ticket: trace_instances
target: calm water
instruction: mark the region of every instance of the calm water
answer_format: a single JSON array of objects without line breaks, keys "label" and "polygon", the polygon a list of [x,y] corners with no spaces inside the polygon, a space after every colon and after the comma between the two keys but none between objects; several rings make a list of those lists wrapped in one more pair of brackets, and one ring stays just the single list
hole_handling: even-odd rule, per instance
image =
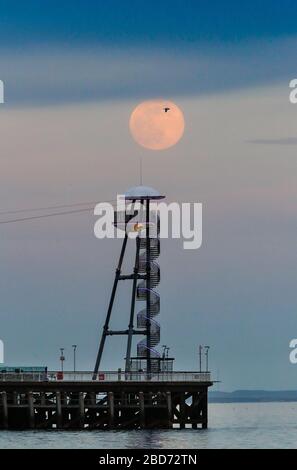
[{"label": "calm water", "polygon": [[297,403],[231,403],[227,404],[209,404],[209,429],[205,430],[133,431],[85,431],[81,432],[59,431],[0,431],[0,448],[89,448],[100,449],[123,448],[252,448],[297,448]]}]

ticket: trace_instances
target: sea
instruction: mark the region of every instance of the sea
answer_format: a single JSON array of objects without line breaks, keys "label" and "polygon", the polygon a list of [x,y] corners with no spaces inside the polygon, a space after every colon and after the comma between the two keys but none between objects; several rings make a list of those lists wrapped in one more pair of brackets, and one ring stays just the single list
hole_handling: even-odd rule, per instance
[{"label": "sea", "polygon": [[90,449],[183,449],[262,448],[297,448],[297,402],[276,402],[270,403],[214,403],[209,405],[209,427],[205,430],[180,429],[165,430],[97,431],[0,431],[0,449],[18,448],[35,449],[57,448],[71,449],[75,448]]}]

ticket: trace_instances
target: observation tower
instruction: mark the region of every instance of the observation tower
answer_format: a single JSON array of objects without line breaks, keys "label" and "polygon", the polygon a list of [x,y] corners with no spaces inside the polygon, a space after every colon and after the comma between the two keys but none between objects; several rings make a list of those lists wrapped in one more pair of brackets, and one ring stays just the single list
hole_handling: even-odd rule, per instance
[{"label": "observation tower", "polygon": [[[127,344],[125,360],[125,372],[137,373],[145,372],[149,380],[151,375],[166,371],[172,371],[173,359],[160,354],[157,349],[160,342],[160,325],[158,319],[160,308],[160,296],[156,289],[160,281],[160,268],[157,260],[160,254],[160,222],[158,213],[152,204],[166,197],[153,188],[141,185],[128,189],[123,198],[123,207],[114,213],[114,224],[117,229],[125,232],[116,271],[112,290],[94,370],[94,377],[96,377],[101,366],[102,357],[107,336],[120,335],[127,335]],[[111,318],[118,285],[118,281],[132,281],[132,290],[128,328],[124,330],[116,330],[110,329]],[[135,257],[133,273],[129,274],[122,274],[122,267],[128,241],[135,243]],[[134,335],[143,336],[137,343],[137,354],[132,356],[132,341]],[[136,313],[136,302],[142,303],[142,308]]]}]

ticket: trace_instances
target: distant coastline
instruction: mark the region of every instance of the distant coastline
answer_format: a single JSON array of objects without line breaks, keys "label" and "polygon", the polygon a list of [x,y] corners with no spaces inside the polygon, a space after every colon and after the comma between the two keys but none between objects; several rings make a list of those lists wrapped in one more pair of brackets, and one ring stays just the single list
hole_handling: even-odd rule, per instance
[{"label": "distant coastline", "polygon": [[209,391],[209,403],[233,403],[244,402],[248,403],[253,402],[297,402],[297,390],[272,391],[260,390],[238,390],[231,392]]}]

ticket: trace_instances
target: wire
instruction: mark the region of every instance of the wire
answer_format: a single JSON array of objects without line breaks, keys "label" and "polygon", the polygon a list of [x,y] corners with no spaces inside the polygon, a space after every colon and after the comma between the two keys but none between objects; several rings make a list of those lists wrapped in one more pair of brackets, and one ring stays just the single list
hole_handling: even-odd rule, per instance
[{"label": "wire", "polygon": [[[20,213],[32,212],[49,210],[54,209],[77,207],[85,205],[92,205],[92,207],[87,208],[75,209],[67,211],[57,212],[47,214],[31,215],[33,216],[23,217],[7,220],[0,220],[0,224],[9,224],[13,223],[29,221],[46,218],[58,216],[62,215],[66,215],[91,211],[94,209],[93,205],[100,202],[96,201],[97,202],[84,202],[80,203],[59,205],[43,207],[27,209],[23,209],[8,211],[0,211],[0,215],[10,215]],[[115,207],[117,200],[115,200],[101,201],[101,204],[108,203]]]},{"label": "wire", "polygon": [[[72,204],[56,205],[44,207],[30,208],[14,210],[4,211],[0,211],[0,215],[7,215],[20,213],[27,212],[31,212],[47,210],[65,208],[69,208],[78,206],[89,205],[97,204],[99,202],[97,201],[93,201],[89,202],[84,202]],[[112,203],[117,201],[115,200],[111,200],[107,201],[103,201],[105,202]]]},{"label": "wire", "polygon": [[[13,223],[22,222],[39,219],[52,217],[62,215],[66,215],[85,212],[90,211],[88,212],[93,211],[93,207],[88,208],[76,209],[68,211],[56,212],[48,214],[43,214],[26,217],[19,218],[7,220],[0,220],[0,224],[8,224]],[[29,209],[26,209],[17,211],[13,212],[13,211],[10,213],[20,212],[24,211],[22,212],[30,211]],[[68,207],[68,206],[68,205],[65,206],[55,206],[56,208],[63,207]],[[105,201],[103,202],[110,203],[112,202],[116,200],[114,200],[112,201]],[[73,205],[69,205],[71,207],[77,206],[74,203]],[[39,209],[33,209],[33,211],[36,210],[41,210],[41,208]],[[84,204],[86,203],[81,203]],[[82,204],[77,204],[80,205]],[[45,209],[47,208],[42,208]]]},{"label": "wire", "polygon": [[84,208],[86,209],[81,209],[70,211],[59,212],[57,213],[45,214],[33,216],[21,218],[8,220],[2,221],[0,221],[0,224],[6,224],[20,222],[31,220],[39,219],[56,216],[60,215],[64,215],[82,212],[86,211],[90,211],[93,209],[91,208]]}]

